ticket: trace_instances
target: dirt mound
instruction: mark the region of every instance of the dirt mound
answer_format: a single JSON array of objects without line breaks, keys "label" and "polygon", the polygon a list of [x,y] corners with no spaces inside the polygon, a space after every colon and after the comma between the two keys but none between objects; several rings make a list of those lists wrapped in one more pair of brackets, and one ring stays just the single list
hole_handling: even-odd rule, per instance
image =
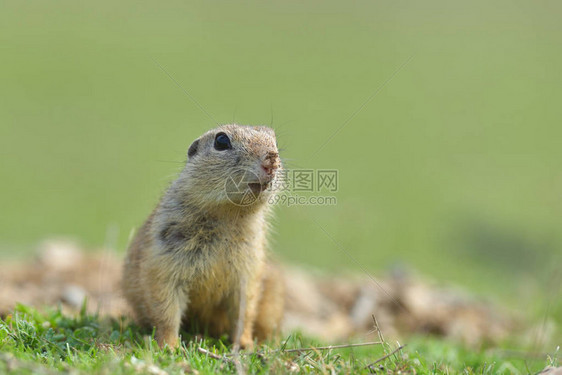
[{"label": "dirt mound", "polygon": [[[285,281],[287,286],[286,307],[284,326],[285,331],[299,330],[308,335],[330,341],[344,340],[355,335],[373,333],[374,317],[387,337],[395,337],[414,332],[426,332],[456,339],[475,345],[486,341],[495,342],[505,337],[513,328],[513,320],[486,301],[482,301],[457,290],[436,287],[400,273],[386,279],[379,280],[367,275],[363,277],[329,277],[296,267],[285,266]],[[117,316],[126,315],[130,313],[119,289],[122,259],[112,251],[85,252],[74,243],[63,240],[50,240],[41,245],[35,258],[30,261],[0,265],[0,314],[8,314],[18,302],[37,307],[60,304],[66,311],[75,311],[81,308],[84,298],[88,299],[88,310],[104,315]]]}]

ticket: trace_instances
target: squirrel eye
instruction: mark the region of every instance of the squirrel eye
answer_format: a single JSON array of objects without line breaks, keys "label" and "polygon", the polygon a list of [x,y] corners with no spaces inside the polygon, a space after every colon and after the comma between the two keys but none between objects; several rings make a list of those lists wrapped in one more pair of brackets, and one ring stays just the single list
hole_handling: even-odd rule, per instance
[{"label": "squirrel eye", "polygon": [[216,135],[214,144],[214,148],[219,151],[227,150],[232,148],[231,143],[229,138],[225,133],[221,132]]}]

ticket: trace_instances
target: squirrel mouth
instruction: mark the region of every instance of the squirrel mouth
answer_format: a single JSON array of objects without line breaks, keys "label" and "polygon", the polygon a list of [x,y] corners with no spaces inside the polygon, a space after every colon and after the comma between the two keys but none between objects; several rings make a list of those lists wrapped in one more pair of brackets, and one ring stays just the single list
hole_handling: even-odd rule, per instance
[{"label": "squirrel mouth", "polygon": [[269,185],[269,183],[264,183],[264,184],[257,182],[255,183],[248,183],[248,186],[250,189],[254,194],[258,194],[266,190]]}]

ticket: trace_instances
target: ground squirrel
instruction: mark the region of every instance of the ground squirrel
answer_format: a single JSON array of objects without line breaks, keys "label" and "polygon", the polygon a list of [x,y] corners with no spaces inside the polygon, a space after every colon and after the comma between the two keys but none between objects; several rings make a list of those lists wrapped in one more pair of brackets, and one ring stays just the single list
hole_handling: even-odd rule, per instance
[{"label": "ground squirrel", "polygon": [[155,209],[135,236],[128,250],[124,267],[123,291],[140,324],[155,329],[155,337],[160,346],[177,347],[179,330],[182,322],[188,327],[195,325],[213,335],[228,334],[244,348],[251,348],[255,338],[261,340],[270,336],[279,326],[283,311],[284,289],[278,269],[266,259],[266,243],[267,221],[270,207],[266,200],[274,193],[271,185],[278,181],[281,165],[274,131],[270,128],[234,125],[224,125],[207,132],[192,143],[187,152],[188,160],[180,175],[171,185]]}]

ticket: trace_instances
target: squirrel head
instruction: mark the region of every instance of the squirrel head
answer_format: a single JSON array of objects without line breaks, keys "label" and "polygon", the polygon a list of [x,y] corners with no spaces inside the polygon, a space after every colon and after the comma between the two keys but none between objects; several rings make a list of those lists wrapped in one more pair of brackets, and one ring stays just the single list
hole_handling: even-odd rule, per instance
[{"label": "squirrel head", "polygon": [[188,150],[188,160],[180,178],[182,182],[182,190],[188,191],[191,199],[197,199],[198,206],[218,206],[231,205],[243,207],[255,207],[265,203],[274,192],[275,185],[280,175],[281,165],[275,134],[273,129],[263,126],[244,126],[233,124],[220,126],[207,132],[192,143]]}]

